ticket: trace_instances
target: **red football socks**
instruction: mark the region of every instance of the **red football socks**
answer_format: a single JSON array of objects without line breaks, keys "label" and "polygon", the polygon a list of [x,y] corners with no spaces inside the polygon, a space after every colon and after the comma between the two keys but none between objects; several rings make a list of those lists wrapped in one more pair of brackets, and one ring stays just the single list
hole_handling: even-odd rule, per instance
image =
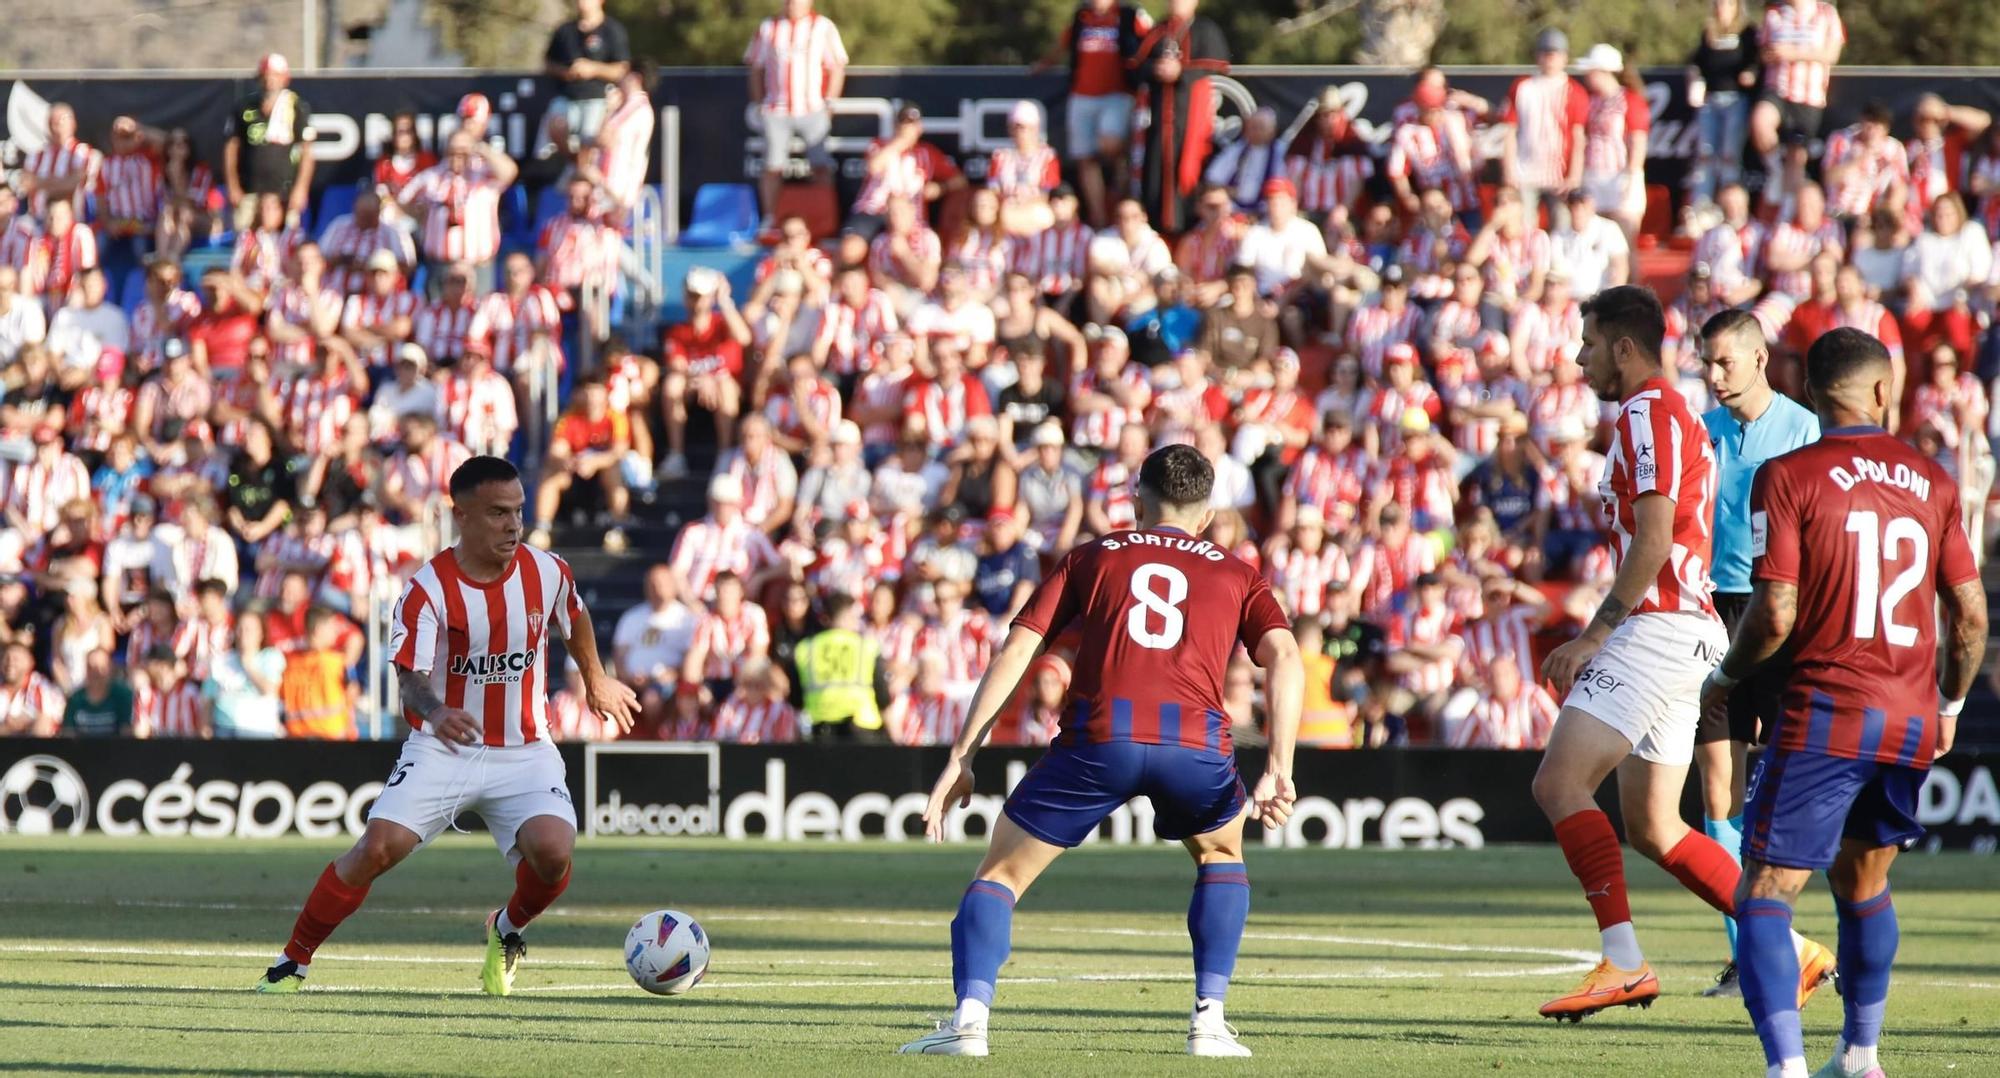
[{"label": "red football socks", "polygon": [[284,948],[284,956],[302,965],[309,965],[316,950],[337,927],[361,906],[369,890],[367,886],[354,887],[339,879],[333,864],[329,863],[322,872],[297,919],[290,938]]},{"label": "red football socks", "polygon": [[1689,890],[1726,916],[1733,916],[1735,911],[1735,895],[1741,875],[1740,867],[1725,848],[1699,831],[1690,830],[1685,837],[1666,853],[1659,863]]},{"label": "red football socks", "polygon": [[1606,815],[1599,809],[1590,809],[1573,814],[1554,825],[1555,834],[1571,869],[1581,884],[1601,930],[1631,921],[1620,842]]},{"label": "red football socks", "polygon": [[507,920],[517,930],[526,927],[529,922],[549,907],[565,891],[570,879],[570,869],[567,865],[561,878],[553,883],[545,882],[524,858],[516,867],[516,889],[505,907]]}]

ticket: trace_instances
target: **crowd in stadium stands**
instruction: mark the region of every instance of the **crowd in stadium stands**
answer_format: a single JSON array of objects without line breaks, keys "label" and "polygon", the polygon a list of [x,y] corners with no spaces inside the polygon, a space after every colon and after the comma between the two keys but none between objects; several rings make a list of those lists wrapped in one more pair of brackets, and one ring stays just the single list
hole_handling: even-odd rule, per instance
[{"label": "crowd in stadium stands", "polygon": [[[1076,543],[1133,525],[1132,475],[1150,448],[1188,442],[1216,466],[1212,542],[1264,568],[1307,647],[1306,744],[1539,747],[1557,712],[1536,664],[1592,610],[1614,567],[1598,494],[1608,415],[1576,368],[1582,298],[1639,277],[1649,251],[1689,251],[1669,314],[1668,362],[1685,395],[1708,408],[1697,330],[1725,307],[1748,308],[1766,330],[1773,383],[1798,393],[1803,348],[1824,329],[1856,325],[1889,343],[1903,381],[1898,430],[1955,472],[1977,541],[1992,484],[1988,399],[2000,338],[1987,330],[2000,290],[2000,133],[1984,113],[1924,95],[1907,118],[1871,105],[1851,127],[1817,130],[1843,31],[1829,4],[1774,2],[1759,23],[1718,0],[1689,61],[1701,145],[1680,217],[1649,225],[1647,99],[1615,48],[1597,44],[1575,62],[1560,30],[1537,36],[1535,71],[1489,102],[1424,68],[1382,138],[1330,87],[1289,142],[1276,115],[1258,111],[1222,146],[1188,113],[1168,132],[1134,126],[1142,105],[1213,108],[1202,81],[1227,68],[1227,43],[1182,0],[1159,22],[1116,0],[1087,0],[1044,62],[1071,69],[1064,147],[1050,147],[1043,107],[1022,101],[977,185],[907,106],[865,154],[866,178],[839,233],[818,238],[801,218],[767,220],[769,248],[745,295],[714,269],[686,274],[684,320],[595,349],[529,479],[532,544],[582,495],[608,513],[603,546],[622,552],[637,495],[689,474],[690,446],[718,445],[704,516],[687,524],[610,634],[615,669],[643,692],[642,737],[763,742],[809,739],[793,652],[838,609],[878,646],[886,734],[904,745],[949,741],[989,656],[1041,573]],[[531,251],[503,251],[498,205],[519,169],[485,134],[491,110],[474,94],[435,158],[403,115],[351,211],[302,232],[311,118],[274,57],[235,114],[221,178],[191,157],[187,136],[119,117],[104,151],[78,143],[68,107],[50,111],[49,142],[0,193],[0,616],[11,633],[0,668],[0,732],[351,738],[370,601],[448,539],[444,480],[472,452],[522,453],[524,419],[563,366],[583,287],[620,276],[621,226],[642,185],[654,113],[616,25],[586,0],[549,49],[571,98],[537,137],[567,201]],[[847,57],[837,28],[805,0],[786,0],[745,52],[769,148],[763,205],[775,205],[795,141],[819,174]],[[1000,743],[1046,743],[1060,718],[1073,642],[1058,638],[1002,718]],[[1240,655],[1226,687],[1237,738],[1257,742],[1256,671]],[[551,703],[561,737],[609,737],[571,681]],[[234,258],[185,282],[181,255],[234,224]],[[143,293],[122,310],[110,293],[120,266],[142,266]]]}]

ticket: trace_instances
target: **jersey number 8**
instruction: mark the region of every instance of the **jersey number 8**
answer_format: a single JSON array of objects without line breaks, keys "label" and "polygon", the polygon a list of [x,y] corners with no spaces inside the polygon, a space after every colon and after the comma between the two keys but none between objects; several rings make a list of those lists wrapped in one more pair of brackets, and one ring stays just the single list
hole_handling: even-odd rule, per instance
[{"label": "jersey number 8", "polygon": [[[1879,612],[1883,638],[1892,646],[1907,647],[1916,644],[1919,634],[1915,625],[1897,623],[1894,608],[1918,586],[1924,575],[1929,553],[1928,538],[1919,522],[1909,517],[1891,517],[1883,527],[1873,511],[1851,511],[1846,522],[1846,531],[1857,536],[1857,589],[1854,635],[1857,640],[1875,639]],[[1899,548],[1908,544],[1913,560],[1883,589],[1881,579],[1886,563],[1899,559]]]},{"label": "jersey number 8", "polygon": [[[1177,646],[1183,635],[1186,620],[1180,606],[1187,598],[1189,586],[1186,576],[1178,569],[1168,565],[1146,564],[1134,572],[1130,580],[1131,595],[1138,605],[1131,608],[1126,621],[1128,633],[1137,644],[1148,649],[1163,650]],[[1160,630],[1154,633],[1149,624],[1156,614],[1161,622]],[[1155,589],[1158,582],[1165,582],[1165,595]]]}]

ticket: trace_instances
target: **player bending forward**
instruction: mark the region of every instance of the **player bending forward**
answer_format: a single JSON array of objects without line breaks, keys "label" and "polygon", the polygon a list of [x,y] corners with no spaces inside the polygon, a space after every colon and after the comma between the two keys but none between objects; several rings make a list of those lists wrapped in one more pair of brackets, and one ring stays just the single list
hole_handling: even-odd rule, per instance
[{"label": "player bending forward", "polygon": [[[924,815],[928,837],[941,839],[948,809],[967,804],[973,788],[971,759],[1045,640],[1080,618],[1083,642],[1059,737],[1007,799],[985,859],[961,901],[951,932],[956,1011],[934,1031],[901,1047],[903,1053],[986,1056],[988,1017],[999,969],[1009,954],[1012,911],[1017,899],[1063,851],[1083,841],[1107,815],[1136,796],[1150,798],[1159,837],[1183,842],[1198,866],[1187,920],[1193,945],[1196,999],[1185,1049],[1196,1056],[1250,1056],[1224,1020],[1224,1000],[1247,917],[1250,892],[1240,842],[1245,820],[1254,813],[1266,827],[1283,826],[1296,799],[1290,775],[1304,682],[1298,646],[1268,583],[1251,567],[1198,537],[1210,522],[1211,465],[1191,446],[1169,446],[1146,458],[1137,481],[1141,530],[1115,533],[1070,552],[1035,591],[976,690],[968,720],[932,793]],[[1225,668],[1239,640],[1269,673],[1269,760],[1249,808],[1234,761],[1222,692]]]},{"label": "player bending forward", "polygon": [[562,558],[522,543],[524,491],[515,467],[502,459],[480,455],[461,465],[449,479],[459,543],[437,555],[410,581],[395,608],[389,645],[410,735],[356,845],[322,871],[281,954],[257,985],[259,992],[292,993],[301,989],[316,949],[364,900],[372,882],[453,823],[461,809],[481,815],[499,848],[515,866],[516,889],[504,907],[487,917],[482,985],[487,994],[507,995],[525,948],[520,931],[565,891],[577,827],[561,758],[547,735],[546,631],[553,626],[583,673],[588,706],[625,731],[638,711],[633,690],[605,674],[597,654],[591,619],[578,598],[571,572]]},{"label": "player bending forward", "polygon": [[[1621,403],[1599,493],[1616,536],[1620,562],[1613,585],[1582,636],[1550,653],[1543,672],[1567,696],[1532,788],[1597,918],[1605,956],[1577,989],[1542,1006],[1542,1016],[1574,1022],[1609,1006],[1649,1006],[1659,993],[1659,981],[1644,958],[1632,925],[1618,835],[1595,801],[1596,789],[1616,769],[1621,806],[1631,845],[1725,915],[1733,915],[1739,868],[1727,850],[1683,822],[1678,808],[1693,754],[1701,683],[1729,644],[1710,597],[1711,520],[1717,480],[1715,460],[1705,432],[1666,377],[1661,357],[1665,315],[1650,289],[1618,285],[1584,302],[1581,367],[1598,398]],[[1801,969],[1797,1003],[1802,1004],[1834,963],[1827,949],[1795,935]]]},{"label": "player bending forward", "polygon": [[[1950,749],[1960,709],[1976,675],[1987,636],[1986,597],[1960,518],[1958,485],[1943,468],[1882,429],[1895,404],[1890,356],[1879,340],[1845,327],[1822,335],[1807,351],[1807,381],[1824,432],[1821,441],[1765,463],[1752,494],[1753,597],[1736,641],[1704,687],[1704,696],[1718,700],[1783,647],[1792,664],[1775,735],[1753,778],[1746,810],[1743,877],[1737,893],[1742,993],[1774,1078],[1805,1078],[1801,1021],[1791,989],[1799,970],[1788,937],[1796,897],[1814,869],[1827,869],[1839,921],[1838,962],[1845,1015],[1838,1046],[1819,1078],[1879,1078],[1883,1073],[1875,1058],[1899,932],[1886,876],[1899,850],[1919,839],[1918,796],[1931,763]],[[1943,598],[1947,633],[1942,680],[1937,669],[1937,603]]]}]

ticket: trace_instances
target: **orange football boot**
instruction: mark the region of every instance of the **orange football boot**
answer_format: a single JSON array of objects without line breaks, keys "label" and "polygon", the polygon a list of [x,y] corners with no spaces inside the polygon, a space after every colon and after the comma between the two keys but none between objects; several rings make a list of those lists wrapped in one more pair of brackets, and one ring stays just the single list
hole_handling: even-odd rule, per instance
[{"label": "orange football boot", "polygon": [[1798,959],[1801,972],[1798,994],[1798,1008],[1803,1010],[1807,1002],[1821,985],[1831,980],[1836,966],[1836,956],[1834,952],[1820,944],[1802,937],[1803,941],[1798,951]]},{"label": "orange football boot", "polygon": [[1540,1015],[1559,1021],[1579,1022],[1584,1018],[1610,1007],[1623,1006],[1649,1007],[1660,993],[1658,979],[1647,962],[1635,970],[1618,969],[1606,957],[1591,971],[1575,991],[1551,1001],[1540,1008]]}]

